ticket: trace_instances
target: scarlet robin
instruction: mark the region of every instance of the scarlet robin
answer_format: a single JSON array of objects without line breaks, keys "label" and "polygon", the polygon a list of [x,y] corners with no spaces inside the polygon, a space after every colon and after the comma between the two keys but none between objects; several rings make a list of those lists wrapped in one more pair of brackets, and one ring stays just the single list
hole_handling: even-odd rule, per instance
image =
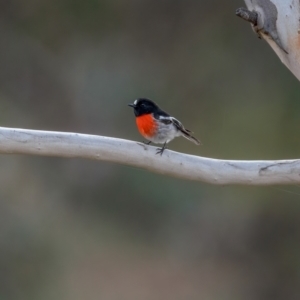
[{"label": "scarlet robin", "polygon": [[147,144],[150,144],[151,142],[159,144],[163,144],[163,148],[158,148],[156,154],[162,155],[166,147],[167,142],[168,143],[176,137],[182,136],[199,146],[200,141],[193,136],[191,131],[185,128],[184,127],[181,122],[167,113],[160,109],[156,103],[148,99],[144,98],[141,98],[134,101],[134,103],[128,105],[134,109],[134,115],[135,113],[137,127],[142,136],[149,141]]}]

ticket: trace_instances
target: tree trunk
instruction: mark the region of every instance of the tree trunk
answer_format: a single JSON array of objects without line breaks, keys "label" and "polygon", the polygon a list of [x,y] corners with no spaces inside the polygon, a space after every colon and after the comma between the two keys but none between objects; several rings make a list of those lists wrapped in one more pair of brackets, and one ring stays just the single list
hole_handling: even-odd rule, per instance
[{"label": "tree trunk", "polygon": [[245,0],[246,5],[252,17],[251,12],[255,12],[257,15],[257,20],[247,18],[247,10],[238,9],[236,14],[252,23],[253,30],[268,43],[279,57],[280,59],[295,76],[300,80],[300,5],[299,1],[291,0]]}]

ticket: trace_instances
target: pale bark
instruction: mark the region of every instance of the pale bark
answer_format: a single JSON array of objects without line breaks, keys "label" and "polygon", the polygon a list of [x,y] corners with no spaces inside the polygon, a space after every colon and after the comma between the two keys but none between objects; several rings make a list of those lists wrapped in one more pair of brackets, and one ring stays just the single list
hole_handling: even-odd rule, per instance
[{"label": "pale bark", "polygon": [[[221,160],[202,157],[179,153],[166,149],[162,156],[156,154],[156,147],[148,146],[144,144],[127,140],[108,137],[74,133],[42,131],[0,127],[0,153],[5,154],[23,154],[47,156],[53,156],[69,158],[81,158],[113,162],[146,169],[150,171],[189,180],[199,181],[221,185],[233,184],[254,185],[295,184],[300,184],[300,160],[262,161],[249,161]],[[201,153],[201,146],[198,151]]]},{"label": "pale bark", "polygon": [[299,1],[291,0],[245,0],[248,9],[257,13],[258,14],[257,25],[253,27],[258,33],[272,48],[279,57],[280,59],[295,76],[300,80],[300,11],[300,5]]},{"label": "pale bark", "polygon": [[[0,128],[0,154],[23,154],[77,158],[82,158],[106,161],[138,167],[154,172],[189,180],[193,180],[222,185],[231,184],[256,185],[292,184],[300,184],[300,160],[254,161],[221,160],[189,155],[167,150],[163,154],[163,156],[156,155],[156,148],[128,140],[74,133],[42,131],[8,128]],[[299,1],[289,0],[245,0],[247,7],[250,12],[247,19],[247,11],[239,10],[245,18],[252,23],[256,32],[267,41],[282,61],[300,81],[300,39],[299,35],[300,5]],[[201,147],[198,152],[201,153]],[[251,15],[252,11],[256,12]]]}]

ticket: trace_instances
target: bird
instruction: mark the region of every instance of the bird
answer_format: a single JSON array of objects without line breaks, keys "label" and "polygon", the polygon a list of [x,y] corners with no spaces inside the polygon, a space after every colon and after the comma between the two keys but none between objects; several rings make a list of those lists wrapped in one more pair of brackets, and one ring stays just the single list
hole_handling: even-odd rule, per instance
[{"label": "bird", "polygon": [[181,122],[164,111],[160,109],[158,105],[153,101],[149,99],[145,98],[138,98],[132,103],[127,105],[133,108],[137,127],[141,135],[149,141],[145,144],[149,145],[152,142],[156,144],[163,144],[162,148],[158,148],[156,154],[162,155],[165,149],[167,144],[176,137],[182,136],[197,145],[200,145],[200,141],[192,135],[192,132],[184,127]]}]

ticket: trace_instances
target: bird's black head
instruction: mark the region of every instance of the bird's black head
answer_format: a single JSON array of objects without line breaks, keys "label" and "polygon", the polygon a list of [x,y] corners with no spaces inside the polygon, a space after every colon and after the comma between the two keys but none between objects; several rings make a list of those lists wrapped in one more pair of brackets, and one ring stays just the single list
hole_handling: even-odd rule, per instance
[{"label": "bird's black head", "polygon": [[132,104],[128,104],[129,106],[134,108],[134,113],[136,117],[151,113],[154,113],[158,108],[158,106],[152,101],[148,99],[144,98],[140,98],[136,100]]}]

